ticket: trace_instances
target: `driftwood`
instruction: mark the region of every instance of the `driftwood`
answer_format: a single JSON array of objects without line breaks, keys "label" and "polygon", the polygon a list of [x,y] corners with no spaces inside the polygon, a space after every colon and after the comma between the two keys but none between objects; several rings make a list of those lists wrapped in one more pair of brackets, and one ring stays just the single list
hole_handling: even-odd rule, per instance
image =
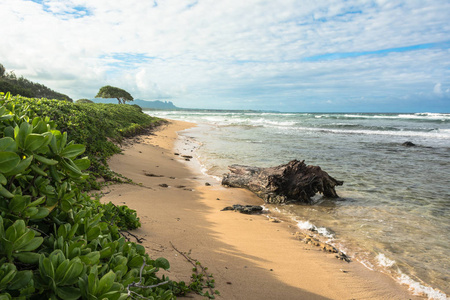
[{"label": "driftwood", "polygon": [[335,190],[335,186],[342,185],[344,181],[339,181],[331,177],[318,166],[308,166],[302,161],[294,160],[286,164],[274,167],[264,168],[236,165],[228,166],[231,173],[225,174],[222,181],[222,185],[233,187],[245,188],[253,192],[267,203],[284,203],[290,201],[297,201],[303,203],[312,203],[312,197],[318,192],[322,193],[325,197],[339,198]]}]

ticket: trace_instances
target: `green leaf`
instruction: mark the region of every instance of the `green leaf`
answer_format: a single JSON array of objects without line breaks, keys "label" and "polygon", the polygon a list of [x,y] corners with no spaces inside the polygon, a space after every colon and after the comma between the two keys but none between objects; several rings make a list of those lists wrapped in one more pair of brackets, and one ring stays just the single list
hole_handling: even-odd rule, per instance
[{"label": "green leaf", "polygon": [[90,241],[98,237],[100,233],[100,228],[97,226],[90,228],[87,233],[86,237],[88,241]]},{"label": "green leaf", "polygon": [[71,287],[57,287],[56,289],[56,293],[61,299],[68,300],[75,300],[80,298],[81,296],[81,292],[79,288]]},{"label": "green leaf", "polygon": [[54,279],[54,268],[49,258],[44,258],[44,256],[42,255],[39,262],[39,271],[42,277],[45,278],[49,277],[53,279]]},{"label": "green leaf", "polygon": [[168,260],[162,257],[155,259],[155,267],[161,268],[165,270],[169,270],[170,268],[170,264]]},{"label": "green leaf", "polygon": [[14,151],[17,149],[17,145],[13,138],[9,137],[4,137],[0,139],[0,151]]},{"label": "green leaf", "polygon": [[13,280],[9,283],[9,287],[8,288],[12,290],[17,290],[22,288],[29,284],[30,280],[32,279],[33,275],[32,271],[21,271],[17,272]]},{"label": "green leaf", "polygon": [[54,165],[58,164],[58,161],[56,160],[51,159],[35,154],[34,156],[36,159],[37,160],[42,163],[48,165]]},{"label": "green leaf", "polygon": [[17,154],[13,152],[9,152],[5,151],[6,152],[0,152],[0,172],[5,173],[12,171],[19,163],[20,162],[20,158]]},{"label": "green leaf", "polygon": [[143,257],[139,255],[135,255],[128,263],[128,265],[130,268],[134,268],[141,267],[144,261]]},{"label": "green leaf", "polygon": [[46,141],[46,139],[43,135],[32,133],[28,135],[27,135],[24,142],[24,146],[23,148],[28,151],[34,151],[38,149],[42,146],[43,146]]},{"label": "green leaf", "polygon": [[70,172],[75,174],[76,175],[80,176],[83,175],[83,174],[79,168],[75,165],[71,159],[67,158],[61,160],[62,165],[66,171],[67,170],[69,173],[70,176]]},{"label": "green leaf", "polygon": [[0,294],[0,300],[10,300],[12,299],[9,293],[5,293],[7,294]]},{"label": "green leaf", "polygon": [[36,206],[44,203],[45,201],[45,196],[43,196],[39,198],[29,204],[28,206]]},{"label": "green leaf", "polygon": [[77,281],[84,269],[84,267],[79,258],[74,258],[76,259],[71,260],[69,264],[67,269],[64,269],[65,272],[64,272],[62,277],[58,277],[56,278],[61,278],[60,283],[63,285],[70,285],[76,283]]},{"label": "green leaf", "polygon": [[0,287],[3,286],[4,286],[12,280],[17,272],[17,269],[15,265],[11,263],[7,263],[0,265],[0,274],[2,274],[2,277],[0,277]]},{"label": "green leaf", "polygon": [[23,122],[20,126],[17,138],[15,139],[18,140],[19,146],[20,146],[24,147],[25,143],[25,140],[28,135],[31,134],[32,128],[29,123],[25,122]]},{"label": "green leaf", "polygon": [[14,117],[14,115],[11,115],[7,114],[9,115],[4,115],[0,116],[0,121],[8,120]]},{"label": "green leaf", "polygon": [[13,254],[13,257],[20,261],[20,262],[28,264],[37,264],[39,261],[41,254],[34,252],[21,252]]},{"label": "green leaf", "polygon": [[90,161],[87,157],[85,158],[79,159],[74,161],[74,164],[81,170],[85,170],[89,168],[90,166]]},{"label": "green leaf", "polygon": [[15,136],[14,132],[15,132],[13,127],[11,126],[9,126],[5,128],[4,131],[4,136],[7,137],[14,138]]},{"label": "green leaf", "polygon": [[33,217],[39,212],[38,208],[34,207],[27,207],[23,212],[22,214],[23,216],[28,218]]},{"label": "green leaf", "polygon": [[19,219],[19,220],[16,221],[10,226],[6,229],[5,234],[6,239],[10,241],[15,241],[22,235],[26,233],[26,228],[24,220]]},{"label": "green leaf", "polygon": [[38,209],[37,213],[36,213],[29,218],[32,220],[37,220],[42,219],[46,217],[50,214],[50,210],[48,208],[44,207],[39,207],[36,209]]},{"label": "green leaf", "polygon": [[5,176],[1,173],[0,174],[0,183],[1,185],[5,185],[7,184],[7,180]]},{"label": "green leaf", "polygon": [[16,195],[10,200],[10,202],[8,206],[9,210],[14,213],[18,213],[24,210],[30,202],[30,196],[24,197],[26,196]]},{"label": "green leaf", "polygon": [[69,259],[65,259],[56,269],[55,272],[55,276],[56,282],[57,284],[61,283],[65,274],[67,269],[68,269],[70,263]]},{"label": "green leaf", "polygon": [[41,168],[36,165],[32,164],[30,167],[33,171],[39,175],[46,177],[48,176],[46,172],[44,172]]},{"label": "green leaf", "polygon": [[15,196],[11,193],[5,188],[1,185],[0,186],[0,195],[6,198],[12,198]]},{"label": "green leaf", "polygon": [[72,144],[74,145],[69,145],[62,150],[60,154],[62,157],[69,158],[73,158],[81,154],[85,151],[85,146],[80,144]]},{"label": "green leaf", "polygon": [[33,159],[33,154],[25,159],[21,160],[19,163],[12,171],[5,173],[8,176],[16,175],[20,173],[23,173],[30,165]]},{"label": "green leaf", "polygon": [[110,291],[116,277],[116,274],[112,271],[110,271],[102,277],[99,282],[97,292],[96,294],[100,296],[106,292]]},{"label": "green leaf", "polygon": [[23,252],[28,251],[32,251],[38,248],[43,242],[43,238],[41,237],[35,237],[29,242],[20,248],[17,249],[17,251],[21,251]]},{"label": "green leaf", "polygon": [[81,261],[88,265],[91,265],[98,264],[100,259],[100,252],[98,251],[94,251],[92,252],[80,257]]}]

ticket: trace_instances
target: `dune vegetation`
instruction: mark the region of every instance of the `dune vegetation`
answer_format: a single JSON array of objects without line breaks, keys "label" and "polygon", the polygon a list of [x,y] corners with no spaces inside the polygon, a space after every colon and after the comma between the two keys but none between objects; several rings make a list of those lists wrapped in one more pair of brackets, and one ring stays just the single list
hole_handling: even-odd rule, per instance
[{"label": "dune vegetation", "polygon": [[127,207],[101,203],[99,199],[89,196],[86,190],[100,187],[95,178],[100,176],[109,181],[119,177],[109,170],[105,159],[120,151],[119,144],[123,139],[140,133],[163,121],[140,112],[140,108],[132,105],[117,105],[84,103],[76,104],[64,101],[21,97],[0,93],[0,299],[121,299],[144,297],[148,299],[170,299],[192,291],[212,298],[215,296],[202,293],[202,277],[194,277],[191,283],[171,281],[168,277],[158,275],[158,270],[170,268],[169,262],[164,258],[151,258],[145,251],[144,247],[125,238],[120,231],[138,228],[140,224],[136,212]]}]

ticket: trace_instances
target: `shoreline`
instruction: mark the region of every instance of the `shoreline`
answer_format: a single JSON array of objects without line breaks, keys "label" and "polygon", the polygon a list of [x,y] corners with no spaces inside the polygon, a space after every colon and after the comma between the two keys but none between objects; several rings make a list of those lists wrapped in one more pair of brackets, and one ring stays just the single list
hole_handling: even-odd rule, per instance
[{"label": "shoreline", "polygon": [[[130,178],[143,186],[117,185],[107,187],[111,191],[101,199],[105,202],[111,201],[116,204],[124,204],[137,211],[143,226],[133,233],[146,239],[143,244],[152,258],[165,257],[171,262],[171,271],[167,273],[171,279],[189,281],[192,266],[176,250],[188,252],[212,273],[216,282],[216,288],[222,294],[219,298],[230,299],[424,299],[413,295],[387,275],[369,270],[357,262],[349,263],[336,259],[334,254],[327,253],[315,246],[306,244],[295,237],[296,228],[287,222],[270,222],[266,216],[247,215],[219,210],[234,204],[247,204],[262,205],[262,201],[249,191],[222,187],[219,183],[210,181],[198,168],[193,170],[190,165],[195,164],[195,160],[185,161],[182,155],[189,155],[194,149],[177,144],[179,155],[174,154],[174,146],[178,138],[177,132],[196,125],[179,121],[172,121],[151,135],[141,137],[141,141],[124,150],[124,155],[116,155],[110,161],[110,168]],[[197,295],[188,295],[188,297],[203,299]]]}]

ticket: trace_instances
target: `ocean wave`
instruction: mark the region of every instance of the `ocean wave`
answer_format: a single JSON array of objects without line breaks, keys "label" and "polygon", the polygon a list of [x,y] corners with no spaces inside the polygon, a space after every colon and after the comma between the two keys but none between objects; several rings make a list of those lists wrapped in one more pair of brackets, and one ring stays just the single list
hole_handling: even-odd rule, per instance
[{"label": "ocean wave", "polygon": [[[407,285],[410,291],[415,295],[420,295],[425,296],[429,299],[442,300],[447,300],[447,295],[441,291],[425,285],[418,282],[414,280],[410,277],[402,272],[396,265],[396,261],[389,259],[384,253],[380,253],[375,257],[376,264],[384,269],[384,271],[391,270],[387,272],[390,273],[393,278],[401,284]],[[370,262],[366,260],[359,260],[365,267],[371,270],[374,270],[374,266]]]},{"label": "ocean wave", "polygon": [[[411,137],[431,138],[444,139],[450,139],[450,130],[440,129],[434,129],[430,131],[418,131],[406,130],[408,131],[400,130],[366,130],[362,129],[358,130],[350,129],[341,129],[310,127],[296,127],[295,130],[308,131],[322,132],[326,133],[345,134],[373,135],[386,135],[390,136]],[[293,128],[285,128],[290,130]]]},{"label": "ocean wave", "polygon": [[339,119],[343,120],[348,119],[348,120],[357,119],[389,119],[408,120],[412,120],[419,121],[417,120],[429,121],[450,122],[450,114],[440,113],[416,113],[412,114],[315,114],[313,118],[320,119]]},{"label": "ocean wave", "polygon": [[437,289],[434,289],[430,287],[422,285],[422,284],[416,281],[415,281],[408,276],[404,274],[401,273],[399,278],[398,279],[399,282],[408,286],[410,291],[411,291],[416,295],[426,295],[429,299],[440,300],[444,300],[448,299],[446,294],[442,292]]}]

